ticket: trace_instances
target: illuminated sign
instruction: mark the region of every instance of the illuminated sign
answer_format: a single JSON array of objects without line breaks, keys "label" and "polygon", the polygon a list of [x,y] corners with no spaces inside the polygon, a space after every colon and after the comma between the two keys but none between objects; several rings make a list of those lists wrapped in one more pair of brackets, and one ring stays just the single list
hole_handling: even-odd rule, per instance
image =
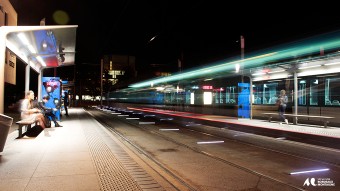
[{"label": "illuminated sign", "polygon": [[213,89],[213,86],[212,86],[204,85],[206,86],[202,86],[202,89],[206,90],[210,90]]}]

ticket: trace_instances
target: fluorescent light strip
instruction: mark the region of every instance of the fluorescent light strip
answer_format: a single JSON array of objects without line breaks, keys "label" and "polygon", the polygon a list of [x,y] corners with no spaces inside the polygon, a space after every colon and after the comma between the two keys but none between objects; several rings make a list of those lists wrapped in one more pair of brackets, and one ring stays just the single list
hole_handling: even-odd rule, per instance
[{"label": "fluorescent light strip", "polygon": [[161,131],[178,131],[180,129],[158,129]]},{"label": "fluorescent light strip", "polygon": [[313,170],[305,171],[291,172],[290,175],[298,174],[309,173],[316,172],[327,171],[330,169],[326,168],[324,169],[319,169]]},{"label": "fluorescent light strip", "polygon": [[117,115],[120,116],[130,116],[128,115]]},{"label": "fluorescent light strip", "polygon": [[20,40],[21,40],[24,45],[30,45],[30,44],[27,38],[24,33],[20,33],[18,34],[17,35]]},{"label": "fluorescent light strip", "polygon": [[211,144],[220,143],[224,143],[224,141],[204,141],[202,142],[197,142],[197,144]]},{"label": "fluorescent light strip", "polygon": [[120,115],[122,113],[110,113],[116,115]]},{"label": "fluorescent light strip", "polygon": [[326,69],[319,69],[310,71],[302,72],[298,73],[298,77],[306,76],[317,75],[323,74],[334,73],[340,72],[340,67],[336,67],[338,68]]},{"label": "fluorescent light strip", "polygon": [[[42,58],[41,56],[37,56],[36,59],[40,62],[42,66],[46,66],[46,64]],[[106,111],[108,111],[107,109]]]},{"label": "fluorescent light strip", "polygon": [[128,119],[141,119],[139,118],[125,118]]},{"label": "fluorescent light strip", "polygon": [[31,53],[36,54],[37,53],[33,46],[31,45],[27,45],[28,48]]}]

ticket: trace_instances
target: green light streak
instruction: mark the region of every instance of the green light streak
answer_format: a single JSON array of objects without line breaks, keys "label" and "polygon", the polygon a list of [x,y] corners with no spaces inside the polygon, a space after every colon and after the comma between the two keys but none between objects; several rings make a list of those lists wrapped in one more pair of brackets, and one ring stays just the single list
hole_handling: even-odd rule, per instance
[{"label": "green light streak", "polygon": [[238,64],[243,65],[244,68],[247,68],[260,66],[270,62],[277,62],[281,61],[285,59],[296,59],[296,58],[320,52],[320,48],[322,48],[326,51],[327,50],[332,50],[340,47],[340,35],[339,30],[335,32],[329,33],[322,35],[316,37],[310,38],[293,43],[284,45],[277,48],[273,48],[272,51],[263,51],[253,54],[254,56],[241,60],[232,60],[224,63],[206,67],[203,68],[185,72],[166,77],[157,78],[142,82],[133,84],[129,86],[133,88],[150,87],[158,84],[200,77],[209,76],[219,73],[224,72],[231,72],[235,71],[235,65]]}]

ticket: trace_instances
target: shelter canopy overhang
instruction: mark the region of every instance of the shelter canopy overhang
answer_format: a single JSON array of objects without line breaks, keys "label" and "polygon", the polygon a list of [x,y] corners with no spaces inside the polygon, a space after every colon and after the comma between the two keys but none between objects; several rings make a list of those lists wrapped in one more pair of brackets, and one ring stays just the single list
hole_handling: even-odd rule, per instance
[{"label": "shelter canopy overhang", "polygon": [[46,68],[56,67],[63,66],[74,65],[75,57],[76,33],[77,25],[54,25],[50,26],[4,26],[0,28],[6,35],[6,47],[15,54],[19,58],[26,63],[30,62],[30,66],[34,69],[39,73],[41,69]]}]

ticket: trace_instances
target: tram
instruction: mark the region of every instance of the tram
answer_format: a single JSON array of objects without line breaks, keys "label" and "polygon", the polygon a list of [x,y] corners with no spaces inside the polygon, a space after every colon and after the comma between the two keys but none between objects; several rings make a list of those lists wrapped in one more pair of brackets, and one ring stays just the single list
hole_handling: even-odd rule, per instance
[{"label": "tram", "polygon": [[[340,120],[338,116],[340,109],[340,44],[339,31],[330,33],[277,47],[269,50],[259,51],[244,59],[231,59],[200,68],[166,77],[152,79],[132,85],[128,88],[108,93],[108,100],[114,104],[133,104],[145,107],[162,107],[174,110],[216,115],[222,115],[243,118],[264,118],[263,113],[269,111],[276,112],[278,108],[274,105],[281,89],[286,90],[289,100],[286,112],[295,114],[336,117],[330,120],[330,125],[340,127]],[[308,119],[303,123],[315,123]]]}]

